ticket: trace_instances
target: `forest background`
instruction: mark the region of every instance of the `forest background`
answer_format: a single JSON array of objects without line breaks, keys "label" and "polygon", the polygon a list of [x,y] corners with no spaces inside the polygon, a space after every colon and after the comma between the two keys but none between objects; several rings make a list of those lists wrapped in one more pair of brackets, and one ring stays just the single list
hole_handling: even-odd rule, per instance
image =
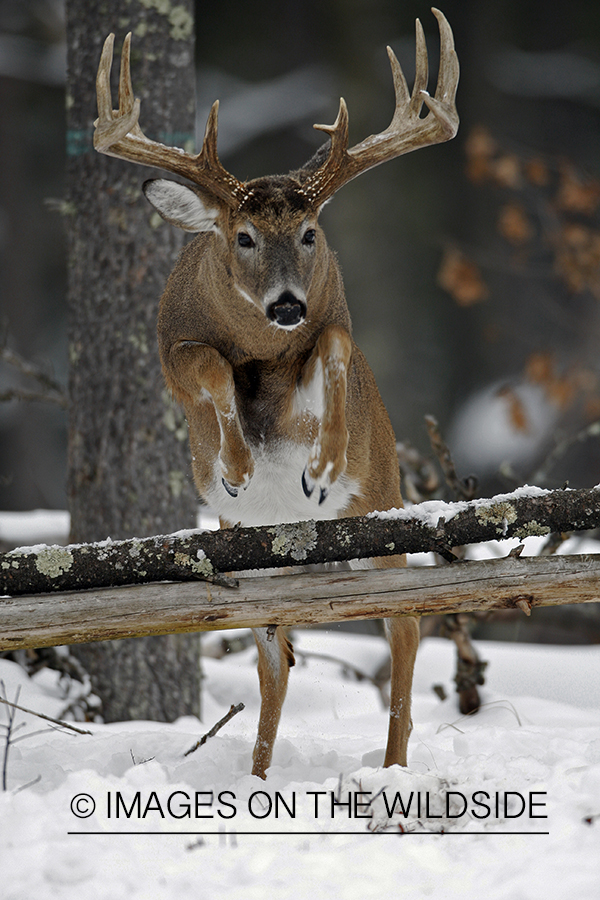
[{"label": "forest background", "polygon": [[[424,414],[435,414],[448,438],[461,474],[478,473],[483,493],[510,489],[524,480],[546,486],[588,487],[598,482],[596,423],[600,418],[599,306],[600,296],[600,7],[590,0],[546,4],[538,0],[447,0],[442,9],[453,26],[462,72],[458,98],[461,126],[456,140],[378,168],[346,188],[321,215],[329,241],[339,255],[357,340],[374,370],[398,438],[428,452]],[[431,62],[430,86],[436,83],[438,29],[426,3],[385,0],[309,0],[301,5],[273,0],[253,5],[227,0],[218,4],[196,3],[197,127],[201,137],[211,101],[221,99],[219,152],[226,167],[242,179],[293,169],[304,162],[321,143],[312,123],[334,121],[340,94],[349,102],[351,143],[386,126],[394,105],[385,44],[394,47],[410,83],[414,69],[414,18],[424,24]],[[66,239],[62,219],[65,191],[65,29],[63,4],[57,0],[1,0],[0,5],[0,311],[3,346],[36,364],[60,385],[67,383],[66,296]],[[0,509],[65,508],[66,412],[59,403],[13,401],[0,404]],[[0,395],[29,390],[30,380],[5,360],[0,363]]]}]

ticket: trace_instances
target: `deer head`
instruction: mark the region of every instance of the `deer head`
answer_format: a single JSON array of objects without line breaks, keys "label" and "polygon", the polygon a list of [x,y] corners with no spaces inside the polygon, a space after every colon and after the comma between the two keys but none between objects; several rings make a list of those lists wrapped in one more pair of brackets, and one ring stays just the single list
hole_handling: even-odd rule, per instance
[{"label": "deer head", "polygon": [[[139,127],[140,101],[134,98],[130,72],[130,34],[126,37],[122,52],[118,110],[112,110],[109,76],[112,63],[114,35],[110,35],[105,42],[97,77],[98,116],[93,145],[102,153],[172,172],[189,180],[189,185],[162,179],[147,181],[143,188],[147,198],[166,221],[191,232],[215,232],[219,237],[236,290],[278,327],[290,331],[303,323],[307,315],[307,298],[317,263],[326,245],[317,221],[321,209],[342,186],[370,168],[413,150],[453,138],[459,125],[454,103],[459,73],[451,28],[441,12],[433,10],[440,27],[441,51],[437,89],[433,97],[427,92],[428,66],[426,45],[420,21],[416,22],[416,77],[411,94],[394,52],[388,47],[396,100],[393,118],[387,129],[348,149],[348,110],[342,98],[334,125],[314,125],[330,138],[303,167],[284,176],[272,176],[242,183],[224,169],[217,155],[218,100],[213,105],[207,123],[202,149],[196,156],[147,139]],[[423,104],[430,110],[427,116],[420,118]]]}]

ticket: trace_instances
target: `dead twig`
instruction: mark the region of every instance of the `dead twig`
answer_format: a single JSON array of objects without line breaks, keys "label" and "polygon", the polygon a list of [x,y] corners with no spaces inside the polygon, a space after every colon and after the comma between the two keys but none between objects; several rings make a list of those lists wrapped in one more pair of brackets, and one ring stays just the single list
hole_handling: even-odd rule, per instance
[{"label": "dead twig", "polygon": [[414,504],[434,498],[440,487],[440,477],[439,472],[432,459],[424,457],[417,448],[405,442],[397,442],[396,448],[401,477],[403,498]]},{"label": "dead twig", "polygon": [[215,736],[219,730],[237,714],[245,708],[245,706],[242,702],[237,705],[232,704],[228,712],[206,733],[191,747],[183,755],[187,756],[194,752],[206,742],[211,737]]},{"label": "dead twig", "polygon": [[[14,724],[16,704],[6,704],[13,708],[7,712],[8,724],[4,726],[6,730],[2,769],[2,790],[7,791],[7,773],[9,752],[12,742],[12,735]],[[3,696],[0,699],[3,702],[7,703],[6,696],[6,689],[3,681],[0,679],[0,690]],[[20,685],[16,690],[16,699],[18,700],[20,692]]]},{"label": "dead twig", "polygon": [[450,451],[442,436],[438,422],[433,415],[426,415],[425,420],[431,445],[436,455],[448,486],[454,491],[457,497],[468,501],[474,498],[478,488],[478,479],[474,476],[468,476],[462,480],[458,477],[453,459]]},{"label": "dead twig", "polygon": [[555,446],[548,454],[536,471],[533,473],[531,483],[538,484],[542,484],[547,483],[550,472],[556,463],[562,459],[571,448],[578,443],[582,443],[591,438],[596,438],[600,437],[600,420],[596,420],[574,434],[571,434],[558,441]]},{"label": "dead twig", "polygon": [[[80,734],[91,735],[93,732],[81,729],[69,723],[53,718],[41,713],[23,707],[14,702],[9,701],[4,697],[0,697],[0,702],[10,707],[14,710],[18,710],[25,713],[30,714],[56,725],[73,731]],[[14,712],[9,715],[9,722],[11,721],[10,717],[14,717]]]},{"label": "dead twig", "polygon": [[459,708],[462,714],[470,714],[477,711],[480,707],[480,701],[477,685],[484,685],[484,671],[488,662],[481,661],[471,641],[469,627],[474,618],[466,614],[451,614],[445,616],[441,633],[453,640],[457,650],[457,672],[455,676],[456,689],[459,695]]},{"label": "dead twig", "polygon": [[384,693],[385,685],[389,679],[389,669],[387,665],[380,667],[379,671],[383,671],[385,673],[382,679],[376,676],[372,676],[345,660],[332,655],[311,651],[302,651],[295,648],[294,653],[295,657],[306,660],[311,658],[333,663],[341,666],[343,670],[351,672],[355,677],[357,681],[367,681],[377,689],[380,694],[383,706],[387,708],[389,704]]},{"label": "dead twig", "polygon": [[68,406],[67,397],[63,394],[57,394],[51,391],[34,391],[22,389],[11,389],[4,392],[0,393],[0,402],[8,402],[15,400],[26,402],[49,402],[57,405],[66,410]]},{"label": "dead twig", "polygon": [[30,402],[51,402],[66,410],[68,406],[68,396],[62,385],[41,368],[23,357],[3,344],[0,348],[0,359],[26,377],[34,380],[39,386],[39,390],[34,390],[18,388],[10,389],[0,394],[0,402],[7,402],[14,399]]}]

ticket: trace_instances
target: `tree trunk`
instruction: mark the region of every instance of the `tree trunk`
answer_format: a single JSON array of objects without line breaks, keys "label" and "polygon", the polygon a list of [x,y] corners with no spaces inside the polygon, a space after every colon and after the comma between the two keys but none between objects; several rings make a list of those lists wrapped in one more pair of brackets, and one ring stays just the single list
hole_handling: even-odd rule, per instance
[{"label": "tree trunk", "polygon": [[[156,221],[140,190],[143,181],[155,173],[99,154],[92,147],[93,122],[96,117],[95,77],[104,38],[115,30],[115,84],[124,33],[133,31],[132,74],[135,94],[142,99],[142,125],[149,137],[178,145],[193,142],[195,112],[193,3],[186,0],[159,12],[160,4],[124,4],[119,0],[67,0],[68,59],[67,106],[68,116],[69,305],[70,405],[68,483],[72,542],[141,536],[194,526],[196,501],[192,482],[185,421],[164,390],[155,337],[158,300],[183,242],[181,233]],[[199,648],[196,636],[177,636],[82,646],[75,651],[89,671],[95,691],[101,698],[106,722],[136,717],[164,720],[199,712]]]}]

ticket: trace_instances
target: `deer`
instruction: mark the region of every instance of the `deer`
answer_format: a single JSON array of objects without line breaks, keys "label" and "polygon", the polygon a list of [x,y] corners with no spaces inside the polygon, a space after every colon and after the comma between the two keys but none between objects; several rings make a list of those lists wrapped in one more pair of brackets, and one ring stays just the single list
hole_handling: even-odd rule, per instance
[{"label": "deer", "polygon": [[[110,82],[115,35],[106,38],[97,75],[98,118],[95,123],[94,147],[103,154],[168,171],[186,182],[157,178],[143,183],[144,196],[168,223],[197,235],[182,250],[160,301],[157,330],[159,351],[165,382],[187,417],[194,483],[201,497],[219,516],[221,527],[272,525],[297,521],[355,516],[403,507],[395,436],[371,368],[354,342],[340,268],[319,224],[320,211],[343,186],[371,168],[406,153],[454,138],[459,122],[455,104],[459,67],[451,27],[441,11],[433,9],[440,31],[440,62],[435,95],[428,94],[428,54],[422,25],[416,20],[416,75],[411,93],[394,51],[387,47],[395,94],[395,110],[389,127],[348,149],[348,110],[342,97],[334,125],[314,125],[328,137],[306,165],[289,173],[239,181],[222,166],[217,153],[218,101],[211,108],[200,153],[195,155],[147,139],[139,126],[140,100],[134,97],[130,69],[130,34],[125,38],[121,58],[118,109],[113,111]],[[294,657],[292,644],[280,625],[253,628],[258,654],[258,673],[261,703],[251,774],[266,779]],[[384,766],[407,765],[413,671],[419,640],[419,619],[405,615],[384,621],[391,654],[390,712]],[[406,558],[401,554],[371,561],[375,567],[402,567]]]}]

